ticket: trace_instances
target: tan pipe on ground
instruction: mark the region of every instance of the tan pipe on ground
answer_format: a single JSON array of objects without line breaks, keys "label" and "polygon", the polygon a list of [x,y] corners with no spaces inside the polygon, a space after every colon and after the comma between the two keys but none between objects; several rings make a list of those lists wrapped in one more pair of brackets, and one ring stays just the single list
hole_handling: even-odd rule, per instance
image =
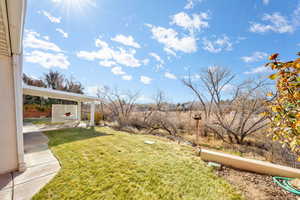
[{"label": "tan pipe on ground", "polygon": [[300,178],[300,170],[298,169],[293,168],[274,164],[268,162],[245,158],[228,154],[219,152],[212,151],[205,149],[201,149],[201,159],[205,161],[211,161],[215,162],[238,169],[254,172],[262,174],[266,174],[274,176],[290,177],[295,178]]}]

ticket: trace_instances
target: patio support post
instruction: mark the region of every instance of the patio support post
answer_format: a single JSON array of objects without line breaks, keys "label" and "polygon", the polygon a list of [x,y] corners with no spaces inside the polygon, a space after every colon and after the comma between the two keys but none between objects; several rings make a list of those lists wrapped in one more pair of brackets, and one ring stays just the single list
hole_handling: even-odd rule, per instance
[{"label": "patio support post", "polygon": [[25,171],[26,167],[24,159],[24,154],[23,133],[23,101],[22,80],[22,55],[14,54],[12,56],[14,84],[15,102],[16,130],[17,142],[18,162],[18,170],[21,171]]},{"label": "patio support post", "polygon": [[80,101],[76,102],[78,103],[77,108],[77,119],[80,123],[81,119],[81,102]]},{"label": "patio support post", "polygon": [[94,121],[95,117],[95,102],[92,102],[91,105],[90,120],[90,126],[94,126],[95,124],[95,119]]}]

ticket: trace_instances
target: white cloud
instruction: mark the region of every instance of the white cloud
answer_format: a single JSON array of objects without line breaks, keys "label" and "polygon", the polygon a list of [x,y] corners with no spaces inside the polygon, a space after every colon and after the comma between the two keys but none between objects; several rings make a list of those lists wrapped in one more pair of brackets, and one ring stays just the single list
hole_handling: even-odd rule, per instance
[{"label": "white cloud", "polygon": [[104,59],[106,60],[111,58],[112,57],[108,58],[103,58],[102,53],[101,55],[101,51],[90,51],[92,52],[86,51],[80,51],[76,53],[77,57],[87,60],[92,61],[96,59]]},{"label": "white cloud", "polygon": [[69,37],[68,33],[64,32],[65,31],[60,28],[56,28],[57,33],[58,32],[62,34],[61,35],[65,38],[68,38]]},{"label": "white cloud", "polygon": [[271,0],[262,0],[262,1],[264,5],[268,5],[270,1]]},{"label": "white cloud", "polygon": [[132,80],[132,76],[130,75],[123,75],[122,78],[124,80]]},{"label": "white cloud", "polygon": [[153,99],[148,97],[144,95],[142,95],[138,97],[137,102],[140,103],[148,103],[153,102]]},{"label": "white cloud", "polygon": [[86,87],[85,92],[87,95],[93,96],[97,96],[98,91],[103,91],[104,89],[104,87],[103,86],[99,86],[95,85],[97,86],[90,86]]},{"label": "white cloud", "polygon": [[173,74],[169,72],[165,72],[164,76],[169,79],[177,79],[177,77]]},{"label": "white cloud", "polygon": [[185,9],[190,9],[194,8],[195,4],[203,1],[201,0],[187,0],[187,2],[184,8]]},{"label": "white cloud", "polygon": [[191,79],[191,81],[194,81],[192,82],[197,81],[199,80],[201,76],[199,74],[195,73],[196,74],[193,74],[189,76],[185,75],[187,76],[183,76],[184,79]]},{"label": "white cloud", "polygon": [[52,16],[49,12],[42,10],[43,11],[38,11],[39,14],[42,14],[47,17],[50,21],[50,22],[55,23],[61,23],[61,17],[56,17]]},{"label": "white cloud", "polygon": [[127,66],[130,67],[139,67],[141,64],[139,60],[135,58],[136,50],[132,49],[128,51],[122,48],[118,48],[118,50],[112,48],[105,42],[99,39],[96,39],[95,44],[95,46],[101,48],[97,51],[81,51],[77,52],[77,56],[82,59],[91,60],[91,61],[96,59],[100,60],[113,61],[121,65]]},{"label": "white cloud", "polygon": [[222,89],[223,92],[229,92],[233,91],[236,87],[234,85],[230,84],[228,84],[224,85],[224,87]]},{"label": "white cloud", "polygon": [[293,13],[292,18],[294,26],[299,26],[300,24],[300,1],[298,1],[298,4],[296,8]]},{"label": "white cloud", "polygon": [[35,76],[33,75],[28,75],[31,79],[38,80],[40,79]]},{"label": "white cloud", "polygon": [[156,71],[159,71],[162,67],[163,69],[164,62],[163,58],[162,60],[161,57],[159,55],[153,52],[150,52],[149,55],[155,59],[158,63],[157,65],[156,63]]},{"label": "white cloud", "polygon": [[43,36],[44,39],[49,41],[50,39],[50,37],[48,36]]},{"label": "white cloud", "polygon": [[268,68],[264,66],[260,66],[255,68],[254,68],[249,71],[244,72],[244,74],[254,74],[265,73],[269,73],[271,70]]},{"label": "white cloud", "polygon": [[57,52],[61,52],[62,50],[55,44],[49,41],[49,38],[46,38],[46,40],[43,39],[40,34],[34,31],[30,30],[25,30],[25,34],[23,42],[25,48],[29,48],[47,50],[51,50]]},{"label": "white cloud", "polygon": [[95,46],[103,49],[108,48],[109,48],[109,46],[106,42],[101,40],[99,38],[95,40]]},{"label": "white cloud", "polygon": [[66,56],[62,53],[48,53],[36,50],[25,54],[25,60],[26,62],[35,63],[40,65],[43,67],[48,69],[53,67],[57,67],[63,69],[68,69],[69,65],[70,67],[70,62],[68,61],[68,57]]},{"label": "white cloud", "polygon": [[140,81],[144,84],[150,84],[152,80],[152,78],[145,76],[140,76]]},{"label": "white cloud", "polygon": [[191,53],[196,52],[197,48],[196,38],[193,36],[185,36],[180,38],[178,37],[178,33],[174,30],[170,28],[158,27],[151,25],[146,25],[151,28],[153,39],[157,40],[160,43],[164,44],[164,50],[168,49],[169,50],[177,51],[181,51],[185,53]]},{"label": "white cloud", "polygon": [[247,63],[252,62],[256,62],[262,60],[266,58],[268,54],[264,52],[262,52],[256,51],[258,52],[254,52],[251,56],[247,56],[241,57],[242,60]]},{"label": "white cloud", "polygon": [[209,40],[206,38],[203,39],[203,49],[208,51],[212,53],[218,53],[222,51],[231,51],[233,49],[232,45],[233,45],[228,36],[224,35],[222,37],[218,38],[214,38],[213,40]]},{"label": "white cloud", "polygon": [[148,64],[150,60],[147,58],[148,59],[143,59],[142,62],[145,66],[146,65]]},{"label": "white cloud", "polygon": [[99,64],[105,67],[110,67],[117,64],[116,62],[107,60],[102,60],[104,61],[100,61]]},{"label": "white cloud", "polygon": [[55,5],[56,3],[58,7],[60,3],[61,5],[64,9],[67,12],[74,11],[74,13],[78,14],[79,11],[79,14],[84,14],[84,12],[86,13],[88,8],[92,7],[96,7],[97,3],[97,0],[51,0]]},{"label": "white cloud", "polygon": [[122,75],[126,74],[122,69],[122,67],[113,67],[111,70],[112,73],[116,75]]},{"label": "white cloud", "polygon": [[210,72],[217,72],[219,69],[219,67],[214,65],[215,66],[209,66],[208,69]]},{"label": "white cloud", "polygon": [[156,70],[157,72],[161,69],[165,67],[161,64],[157,64],[156,66]]},{"label": "white cloud", "polygon": [[139,67],[141,65],[139,60],[137,60],[134,56],[136,53],[136,51],[132,49],[132,50],[127,51],[121,48],[119,48],[119,51],[114,51],[113,57],[116,61],[118,63],[125,66],[132,67]]},{"label": "white cloud", "polygon": [[141,46],[136,42],[135,41],[133,37],[131,36],[118,35],[113,38],[110,39],[113,41],[118,42],[124,45],[129,46],[136,48],[140,48]]},{"label": "white cloud", "polygon": [[164,60],[162,59],[161,58],[159,55],[153,52],[150,52],[149,55],[153,57],[156,61],[162,63],[160,64],[164,64]]},{"label": "white cloud", "polygon": [[263,18],[262,16],[262,21],[267,22],[263,24],[262,23],[250,22],[251,26],[250,27],[250,31],[256,33],[274,32],[277,33],[290,33],[294,32],[295,28],[295,27],[291,22],[286,19],[286,17],[277,12],[276,12],[272,14],[264,14]]},{"label": "white cloud", "polygon": [[209,27],[209,23],[207,21],[209,18],[208,13],[203,12],[198,14],[192,14],[192,16],[190,16],[186,13],[184,12],[180,12],[171,17],[172,20],[171,23],[181,27],[187,30],[191,33],[194,33],[195,31],[199,31],[204,28],[208,28]]},{"label": "white cloud", "polygon": [[172,50],[168,48],[165,47],[164,50],[167,54],[171,55],[176,56],[176,53]]}]

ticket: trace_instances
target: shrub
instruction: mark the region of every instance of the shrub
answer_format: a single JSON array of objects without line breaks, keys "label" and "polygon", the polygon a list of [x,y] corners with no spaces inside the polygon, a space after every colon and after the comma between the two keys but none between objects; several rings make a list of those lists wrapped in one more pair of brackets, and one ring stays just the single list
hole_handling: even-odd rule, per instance
[{"label": "shrub", "polygon": [[[271,130],[270,130],[273,135],[273,139],[279,141],[290,148],[294,152],[300,153],[300,75],[300,58],[287,62],[282,62],[278,60],[278,54],[273,54],[268,58],[272,61],[266,65],[277,72],[269,76],[269,78],[276,81],[276,94],[270,93],[267,95],[272,98],[269,103],[269,111],[265,114],[270,117],[271,123]],[[300,53],[297,54],[300,56]]]},{"label": "shrub", "polygon": [[[95,121],[95,125],[99,125],[101,121],[103,121],[104,120],[103,115],[101,112],[95,112],[94,119]],[[88,113],[87,116],[88,121],[90,121],[90,113]]]},{"label": "shrub", "polygon": [[103,119],[103,114],[100,112],[95,112],[95,124],[97,125],[101,124],[100,123],[104,118]]}]

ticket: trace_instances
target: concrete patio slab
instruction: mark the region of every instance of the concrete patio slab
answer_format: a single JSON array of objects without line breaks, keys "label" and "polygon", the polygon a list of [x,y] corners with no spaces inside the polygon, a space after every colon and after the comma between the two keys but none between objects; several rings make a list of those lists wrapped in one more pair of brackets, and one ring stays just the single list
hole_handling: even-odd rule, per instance
[{"label": "concrete patio slab", "polygon": [[10,188],[11,189],[7,189],[3,191],[0,191],[0,199],[3,200],[12,200],[12,189]]},{"label": "concrete patio slab", "polygon": [[31,123],[27,123],[23,125],[23,134],[28,133],[39,132],[39,127],[38,127],[35,125]]},{"label": "concrete patio slab", "polygon": [[48,139],[45,135],[40,132],[32,132],[30,133],[24,134],[24,142],[25,156],[24,156],[27,169],[23,172],[17,172],[0,175],[0,200],[29,200],[57,174],[60,169],[60,165],[57,159],[53,156],[52,152],[48,148]]},{"label": "concrete patio slab", "polygon": [[32,152],[32,150],[36,150],[39,146],[46,148],[47,150],[48,146],[48,144],[47,146],[49,140],[48,139],[45,135],[40,132],[31,132],[33,133],[29,133],[24,136],[24,148],[25,152]]},{"label": "concrete patio slab", "polygon": [[53,156],[52,152],[48,149],[47,150],[37,151],[38,152],[28,153],[24,155],[25,159],[27,168],[29,168],[38,165],[44,164],[44,163],[57,161],[57,159]]},{"label": "concrete patio slab", "polygon": [[14,185],[16,185],[30,181],[36,179],[40,177],[46,176],[54,173],[58,171],[59,171],[60,167],[59,163],[56,161],[48,163],[44,164],[43,164],[28,168],[26,171],[22,173],[18,172],[13,173],[14,183]]},{"label": "concrete patio slab", "polygon": [[8,188],[11,188],[13,184],[12,181],[12,175],[11,173],[8,173],[0,175],[0,192]]},{"label": "concrete patio slab", "polygon": [[75,121],[70,121],[72,122],[67,122],[60,124],[45,124],[35,125],[31,123],[27,123],[23,125],[23,134],[26,135],[32,133],[38,133],[46,131],[60,130],[62,129],[78,127],[79,124],[83,122]]},{"label": "concrete patio slab", "polygon": [[23,138],[24,140],[24,147],[33,146],[35,145],[46,144],[50,141],[49,140],[46,135],[45,135],[41,132],[29,132],[31,133],[24,134]]},{"label": "concrete patio slab", "polygon": [[30,200],[34,194],[35,194],[40,191],[40,189],[48,183],[56,174],[57,173],[53,173],[46,176],[41,177],[37,178],[25,183],[17,185],[14,187],[13,200]]}]

